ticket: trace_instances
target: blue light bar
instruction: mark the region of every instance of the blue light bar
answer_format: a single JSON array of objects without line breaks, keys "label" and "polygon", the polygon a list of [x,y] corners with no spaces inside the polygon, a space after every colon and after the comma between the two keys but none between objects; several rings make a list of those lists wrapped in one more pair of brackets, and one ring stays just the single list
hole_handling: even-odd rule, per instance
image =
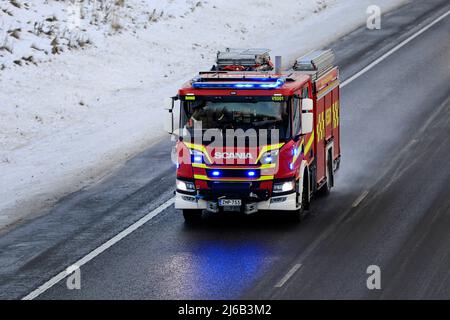
[{"label": "blue light bar", "polygon": [[216,170],[214,170],[214,172],[213,170],[211,174],[216,177],[220,176],[220,171]]},{"label": "blue light bar", "polygon": [[255,171],[248,171],[247,174],[248,177],[254,177],[256,175]]},{"label": "blue light bar", "polygon": [[257,78],[237,80],[233,79],[220,79],[224,82],[214,81],[205,81],[202,79],[197,78],[192,82],[192,87],[196,89],[209,88],[217,88],[221,89],[225,88],[242,89],[275,89],[281,87],[285,82],[285,78]]}]

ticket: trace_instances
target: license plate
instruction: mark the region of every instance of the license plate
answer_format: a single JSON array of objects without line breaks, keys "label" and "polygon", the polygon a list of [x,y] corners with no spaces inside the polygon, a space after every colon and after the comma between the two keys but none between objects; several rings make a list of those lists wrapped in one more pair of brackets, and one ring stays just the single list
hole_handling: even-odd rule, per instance
[{"label": "license plate", "polygon": [[240,199],[219,199],[219,206],[241,206],[242,202]]}]

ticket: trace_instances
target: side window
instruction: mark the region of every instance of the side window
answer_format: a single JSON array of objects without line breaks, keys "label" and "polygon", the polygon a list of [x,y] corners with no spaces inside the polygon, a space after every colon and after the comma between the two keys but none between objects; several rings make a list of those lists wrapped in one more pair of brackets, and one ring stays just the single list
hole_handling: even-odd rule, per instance
[{"label": "side window", "polygon": [[300,125],[301,109],[301,103],[300,99],[296,98],[294,98],[293,101],[293,136],[297,135],[299,133],[300,129]]},{"label": "side window", "polygon": [[308,98],[309,96],[308,87],[304,87],[302,90],[302,95],[301,93],[302,99]]}]

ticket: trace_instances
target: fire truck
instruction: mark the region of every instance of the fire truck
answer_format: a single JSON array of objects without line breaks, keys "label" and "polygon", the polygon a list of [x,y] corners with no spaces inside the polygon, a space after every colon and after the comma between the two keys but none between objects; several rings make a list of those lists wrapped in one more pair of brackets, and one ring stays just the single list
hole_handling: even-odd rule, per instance
[{"label": "fire truck", "polygon": [[281,57],[277,56],[273,64],[267,49],[228,49],[218,52],[216,63],[211,70],[200,73],[181,87],[177,95],[169,99],[168,131],[177,138],[173,156],[176,167],[176,191],[175,208],[182,210],[186,223],[198,222],[205,211],[214,213],[223,212],[240,212],[251,214],[261,211],[274,211],[287,214],[299,221],[307,215],[311,201],[316,193],[328,194],[333,186],[335,174],[339,167],[341,155],[340,145],[339,94],[339,69],[334,64],[334,53],[330,50],[316,50],[295,60],[293,67],[286,71],[281,70]]}]

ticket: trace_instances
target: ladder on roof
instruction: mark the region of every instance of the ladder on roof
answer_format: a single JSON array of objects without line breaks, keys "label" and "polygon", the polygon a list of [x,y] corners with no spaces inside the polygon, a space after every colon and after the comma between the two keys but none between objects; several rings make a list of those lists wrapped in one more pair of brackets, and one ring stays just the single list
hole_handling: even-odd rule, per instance
[{"label": "ladder on roof", "polygon": [[269,71],[273,69],[273,65],[271,61],[269,49],[259,48],[242,49],[236,48],[227,48],[223,51],[218,51],[217,55],[216,64],[213,68],[213,70],[226,71]]},{"label": "ladder on roof", "polygon": [[315,80],[333,68],[334,66],[335,55],[331,49],[326,50],[316,50],[309,53],[297,59],[293,67],[294,70],[298,71],[302,71],[312,75],[313,80]]}]

